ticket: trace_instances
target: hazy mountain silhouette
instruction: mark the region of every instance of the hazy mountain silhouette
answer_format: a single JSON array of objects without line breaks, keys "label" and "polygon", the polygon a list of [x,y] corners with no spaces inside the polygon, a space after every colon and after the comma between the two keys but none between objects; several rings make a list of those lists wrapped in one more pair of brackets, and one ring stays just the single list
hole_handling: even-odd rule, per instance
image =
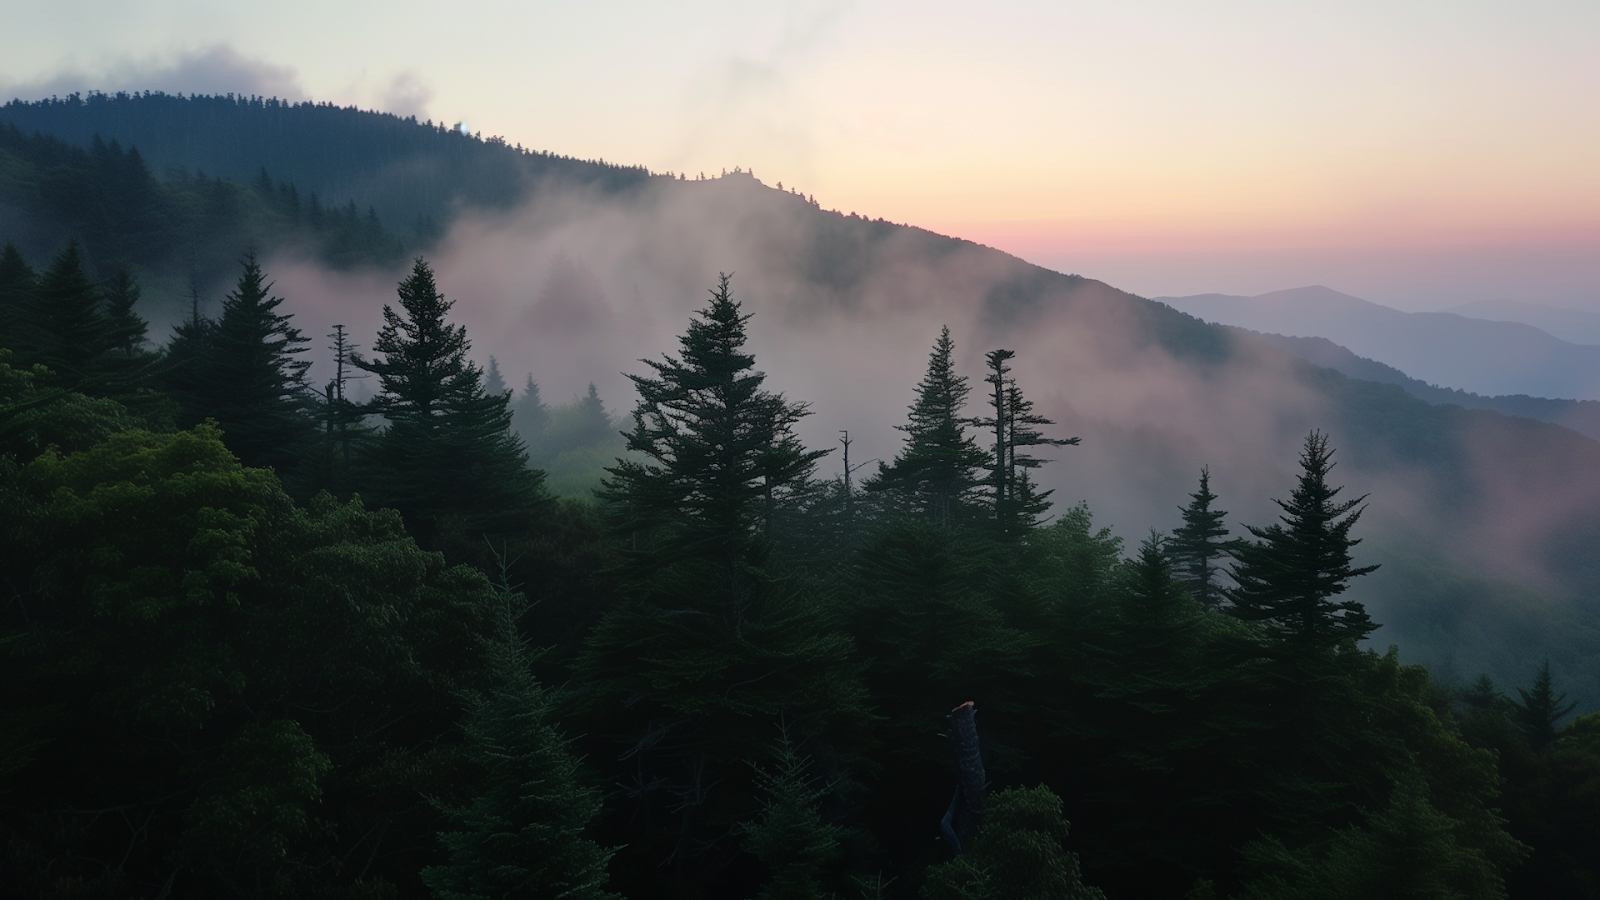
[{"label": "hazy mountain silhouette", "polygon": [[1554,307],[1525,301],[1505,300],[1482,300],[1450,307],[1442,311],[1478,319],[1521,323],[1538,328],[1564,341],[1575,344],[1600,345],[1600,314],[1581,310]]},{"label": "hazy mountain silhouette", "polygon": [[1343,373],[1351,378],[1397,385],[1413,396],[1433,404],[1451,404],[1469,409],[1480,409],[1562,425],[1596,440],[1600,440],[1600,401],[1554,399],[1517,395],[1485,396],[1437,386],[1411,377],[1391,366],[1356,355],[1347,348],[1321,337],[1296,337],[1238,329],[1243,332],[1287,350],[1302,360]]},{"label": "hazy mountain silhouette", "polygon": [[1394,367],[1426,382],[1483,395],[1526,395],[1551,398],[1600,399],[1600,347],[1568,343],[1539,328],[1519,322],[1491,321],[1447,312],[1409,313],[1385,307],[1317,285],[1248,297],[1214,294],[1159,299],[1175,308],[1206,320],[1265,333],[1326,338],[1360,355]]}]

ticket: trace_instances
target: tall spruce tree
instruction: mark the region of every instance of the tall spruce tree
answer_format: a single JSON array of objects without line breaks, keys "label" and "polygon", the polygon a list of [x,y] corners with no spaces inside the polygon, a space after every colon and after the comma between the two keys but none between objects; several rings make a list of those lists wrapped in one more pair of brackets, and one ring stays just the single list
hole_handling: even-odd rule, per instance
[{"label": "tall spruce tree", "polygon": [[1202,467],[1198,490],[1192,494],[1190,503],[1181,509],[1183,524],[1173,532],[1166,545],[1176,578],[1206,609],[1215,609],[1224,597],[1216,578],[1221,569],[1217,563],[1227,555],[1231,543],[1226,539],[1230,531],[1223,523],[1228,512],[1211,507],[1217,496],[1210,490],[1208,467]]},{"label": "tall spruce tree", "polygon": [[508,533],[524,528],[543,499],[543,473],[529,468],[523,443],[511,432],[508,395],[489,396],[484,389],[482,371],[466,357],[470,347],[464,327],[448,323],[447,316],[453,304],[440,293],[429,265],[418,257],[409,276],[398,285],[400,310],[384,305],[385,322],[373,346],[373,359],[351,354],[352,365],[378,376],[380,391],[369,407],[388,422],[373,445],[374,480],[372,491],[383,502],[398,508],[424,544],[435,544],[447,520],[466,533]]},{"label": "tall spruce tree", "polygon": [[500,396],[506,394],[508,389],[499,368],[496,358],[491,354],[485,377],[485,392],[491,396]]},{"label": "tall spruce tree", "polygon": [[633,428],[626,436],[628,449],[644,455],[646,461],[618,460],[601,494],[623,514],[628,532],[651,532],[653,555],[714,560],[733,592],[728,598],[734,614],[743,602],[743,571],[758,565],[766,550],[761,537],[771,503],[806,483],[825,451],[805,451],[792,429],[809,412],[805,405],[763,390],[765,374],[753,370],[754,358],[744,350],[748,317],[731,297],[728,275],[722,276],[707,308],[700,312],[681,339],[682,359],[644,360],[656,377],[629,375],[640,396]]},{"label": "tall spruce tree", "polygon": [[102,294],[85,272],[78,242],[72,241],[53,261],[50,267],[38,278],[30,322],[35,354],[26,361],[41,363],[52,369],[56,384],[87,392],[102,392],[107,375],[107,358],[115,346],[116,339],[111,320],[104,311]]},{"label": "tall spruce tree", "polygon": [[13,243],[7,242],[0,254],[0,346],[18,352],[28,339],[25,330],[30,326],[34,309],[37,274]]},{"label": "tall spruce tree", "polygon": [[1328,435],[1313,430],[1307,437],[1300,457],[1301,473],[1289,501],[1273,500],[1283,511],[1280,522],[1264,527],[1246,526],[1256,540],[1240,543],[1234,552],[1236,562],[1230,569],[1237,586],[1226,592],[1234,617],[1264,623],[1273,637],[1304,649],[1352,646],[1377,628],[1359,601],[1337,599],[1353,578],[1375,571],[1378,566],[1354,567],[1351,549],[1360,542],[1349,534],[1360,517],[1364,496],[1340,502],[1335,499],[1342,489],[1327,480],[1334,465]]},{"label": "tall spruce tree", "polygon": [[966,378],[956,374],[953,359],[954,346],[948,327],[944,327],[932,350],[926,374],[918,384],[906,425],[895,427],[906,434],[904,446],[892,463],[880,464],[878,472],[863,483],[865,490],[889,492],[904,497],[917,512],[946,525],[958,518],[962,503],[970,498],[980,480],[976,473],[986,464],[987,456],[966,433],[962,412],[971,389]]},{"label": "tall spruce tree", "polygon": [[1514,720],[1530,745],[1537,750],[1542,749],[1556,739],[1557,732],[1556,727],[1560,721],[1573,712],[1578,704],[1566,700],[1566,694],[1554,690],[1548,657],[1541,664],[1536,673],[1530,689],[1516,688],[1520,699],[1514,702],[1512,713]]},{"label": "tall spruce tree", "polygon": [[311,414],[312,397],[304,376],[310,364],[299,358],[309,340],[290,324],[293,316],[279,312],[283,298],[271,296],[271,286],[252,251],[241,260],[241,273],[233,291],[226,296],[219,320],[206,331],[204,343],[193,363],[193,374],[179,398],[191,423],[214,418],[222,428],[226,444],[247,466],[272,466],[285,473],[296,469],[303,459],[316,424]]},{"label": "tall spruce tree", "polygon": [[[745,346],[747,316],[733,300],[725,274],[680,339],[681,356],[646,362],[653,374],[631,376],[639,395],[626,445],[638,456],[618,461],[599,492],[628,551],[621,573],[626,600],[606,615],[590,637],[579,663],[597,725],[623,746],[621,779],[636,807],[625,842],[636,867],[703,889],[721,875],[740,823],[758,813],[760,793],[746,761],[765,757],[771,726],[786,720],[804,739],[855,741],[865,710],[848,638],[833,629],[820,598],[778,580],[769,568],[768,512],[805,484],[821,454],[801,448],[792,428],[806,408],[766,389]],[[641,896],[665,887],[638,885]]]},{"label": "tall spruce tree", "polygon": [[526,378],[523,393],[509,406],[513,415],[512,426],[525,443],[529,449],[530,457],[536,456],[538,445],[550,420],[550,409],[542,400],[540,389],[530,374]]},{"label": "tall spruce tree", "polygon": [[553,721],[555,703],[530,672],[531,661],[516,624],[527,606],[521,596],[502,586],[497,620],[498,636],[489,649],[489,664],[497,684],[484,695],[471,698],[465,731],[467,756],[483,774],[478,794],[464,806],[442,805],[448,826],[440,837],[449,852],[450,862],[422,869],[421,878],[439,900],[618,900],[619,896],[606,890],[608,862],[613,854],[585,835],[586,828],[602,808],[599,792],[582,784],[579,762]]},{"label": "tall spruce tree", "polygon": [[108,317],[111,331],[110,337],[113,348],[129,360],[145,353],[148,323],[134,310],[142,295],[141,287],[126,268],[119,268],[108,282],[105,293]]}]

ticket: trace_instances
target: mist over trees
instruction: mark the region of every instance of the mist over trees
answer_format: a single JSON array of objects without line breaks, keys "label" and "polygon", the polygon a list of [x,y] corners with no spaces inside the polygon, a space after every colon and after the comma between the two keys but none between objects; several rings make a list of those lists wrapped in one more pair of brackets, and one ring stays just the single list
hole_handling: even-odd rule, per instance
[{"label": "mist over trees", "polygon": [[[1063,428],[1035,410],[1026,347],[930,326],[927,366],[894,374],[907,407],[896,452],[855,483],[839,454],[800,441],[800,424],[831,413],[764,372],[752,338],[782,324],[744,305],[760,283],[721,277],[671,343],[630,369],[631,396],[546,396],[542,360],[476,356],[450,287],[424,258],[410,258],[375,333],[304,334],[264,265],[268,248],[298,242],[330,265],[381,263],[425,244],[426,222],[397,239],[388,208],[357,206],[357,169],[306,138],[376,118],[328,106],[146,96],[6,107],[5,114],[93,129],[125,117],[161,140],[196,116],[270,125],[303,146],[268,169],[226,140],[204,148],[227,181],[183,170],[157,181],[140,153],[105,139],[84,149],[16,131],[0,133],[0,201],[24,197],[39,226],[0,252],[0,883],[17,896],[410,898],[482,896],[748,898],[1595,896],[1600,720],[1542,652],[1503,682],[1405,663],[1355,592],[1383,548],[1334,466],[1391,432],[1311,430],[1272,494],[1277,521],[1239,523],[1223,510],[1249,500],[1204,467],[1164,504],[1176,529],[1126,545],[1087,504],[1060,505],[1037,475],[1107,439],[1079,418]],[[401,198],[436,211],[463,184],[492,193],[521,176],[494,154],[559,168],[571,163],[396,119],[377,120],[451,162]],[[170,335],[147,327],[150,282],[212,265],[232,288],[220,309],[195,304]],[[888,224],[838,216],[840,228],[799,253],[840,281],[860,276],[859,236],[888,240]],[[1454,419],[1316,372],[1349,409],[1377,409],[1421,443]],[[1149,326],[1178,353],[1220,359],[1220,332],[1171,316]],[[1004,283],[985,302],[1024,316],[1028,284]],[[594,178],[633,185],[641,171],[595,165]],[[975,373],[958,370],[958,342],[987,363]],[[332,364],[301,361],[326,340]]]},{"label": "mist over trees", "polygon": [[[13,246],[0,255],[0,430],[4,545],[3,878],[27,895],[312,896],[822,897],[1369,896],[1572,896],[1592,885],[1594,824],[1571,787],[1600,775],[1594,714],[1577,717],[1546,664],[1510,697],[1486,678],[1458,688],[1367,644],[1378,625],[1344,589],[1374,568],[1359,562],[1361,497],[1343,497],[1328,436],[1309,433],[1275,524],[1230,524],[1204,469],[1174,535],[1155,532],[1130,552],[1082,506],[1059,510],[1029,480],[1047,447],[1076,452],[1028,402],[1004,348],[989,353],[983,407],[972,411],[949,328],[937,335],[908,410],[901,451],[855,491],[818,470],[830,451],[805,447],[794,426],[815,410],[769,383],[747,345],[754,322],[724,275],[671,351],[631,375],[638,399],[622,427],[593,391],[550,408],[531,376],[513,392],[495,359],[484,371],[429,264],[416,259],[366,352],[336,329],[337,371],[321,389],[296,354],[306,342],[250,253],[217,320],[195,315],[158,348],[135,311],[139,284],[125,273],[96,282],[71,244],[41,270]],[[586,498],[553,496],[536,461],[606,455],[600,487]],[[344,395],[345,365],[374,379],[372,401],[358,405]],[[947,736],[977,726],[965,757]],[[953,845],[938,836],[958,818],[966,838]]]}]

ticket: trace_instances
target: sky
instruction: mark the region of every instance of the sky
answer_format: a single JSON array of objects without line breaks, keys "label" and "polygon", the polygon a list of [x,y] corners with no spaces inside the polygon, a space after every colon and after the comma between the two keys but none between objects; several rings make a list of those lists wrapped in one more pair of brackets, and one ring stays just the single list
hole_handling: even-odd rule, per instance
[{"label": "sky", "polygon": [[1150,297],[1213,292],[1251,294],[1315,283],[1412,311],[1484,299],[1514,299],[1600,311],[1600,3],[1344,2],[1331,3],[815,2],[775,3],[304,2],[242,3],[190,0],[58,0],[8,6],[0,36],[0,94],[30,99],[84,89],[247,93],[333,101],[442,121],[538,149],[694,174],[741,167],[814,196],[823,207],[913,224],[998,247],[1054,269],[1086,275]]}]

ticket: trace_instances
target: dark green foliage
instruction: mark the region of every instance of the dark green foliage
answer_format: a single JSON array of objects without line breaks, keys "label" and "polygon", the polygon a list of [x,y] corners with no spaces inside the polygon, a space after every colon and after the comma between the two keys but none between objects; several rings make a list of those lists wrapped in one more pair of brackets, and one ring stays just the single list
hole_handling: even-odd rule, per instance
[{"label": "dark green foliage", "polygon": [[125,406],[112,399],[90,396],[50,385],[49,370],[40,365],[26,368],[12,365],[16,354],[0,347],[0,455],[8,454],[23,462],[30,461],[51,445],[67,452],[86,449],[116,433],[136,427],[141,423]]},{"label": "dark green foliage", "polygon": [[762,796],[762,810],[758,819],[741,827],[744,847],[770,869],[771,877],[756,900],[826,900],[823,884],[830,868],[837,859],[846,829],[823,820],[821,803],[831,790],[810,773],[811,761],[800,754],[785,729],[774,746],[770,764],[756,766],[756,784]]},{"label": "dark green foliage", "polygon": [[867,491],[886,491],[898,495],[911,508],[943,525],[960,520],[963,503],[970,502],[980,480],[976,473],[986,464],[987,456],[965,432],[966,419],[961,415],[970,389],[966,378],[955,374],[953,358],[954,343],[946,326],[931,351],[927,372],[917,386],[916,398],[910,407],[907,424],[895,428],[906,433],[905,446],[891,464],[880,464],[878,472],[863,483]]},{"label": "dark green foliage", "polygon": [[1043,785],[1033,788],[1020,788],[997,792],[991,799],[982,833],[973,850],[956,859],[930,869],[921,895],[928,900],[1104,900],[1105,895],[1100,889],[1084,886],[1077,855],[1064,849],[1069,827],[1062,813],[1062,800]]},{"label": "dark green foliage", "polygon": [[83,889],[154,895],[170,883],[195,896],[276,894],[358,883],[416,885],[416,870],[434,845],[435,824],[419,794],[449,792],[462,778],[452,745],[440,739],[460,715],[457,693],[479,678],[479,643],[492,595],[482,577],[422,552],[401,532],[397,517],[323,499],[296,508],[270,472],[240,467],[212,427],[171,435],[128,432],[72,456],[45,455],[6,477],[4,620],[6,694],[0,720],[26,723],[27,741],[9,748],[0,879],[8,885],[82,884]]},{"label": "dark green foliage", "polygon": [[95,386],[107,375],[102,361],[120,342],[104,309],[101,293],[86,275],[78,243],[72,242],[57,256],[48,269],[39,276],[33,291],[33,311],[23,327],[30,331],[32,353],[26,361],[43,364],[51,370],[51,381],[68,387]]},{"label": "dark green foliage", "polygon": [[1547,712],[1563,708],[1559,694],[1541,666],[1531,687],[1516,689],[1526,699],[1518,703],[1499,691],[1485,675],[1455,693],[1455,721],[1465,741],[1495,753],[1503,786],[1496,802],[1506,818],[1509,832],[1532,848],[1527,861],[1506,877],[1513,897],[1600,897],[1600,873],[1595,866],[1593,848],[1600,839],[1600,823],[1592,813],[1596,802],[1600,802],[1600,713],[1577,717],[1556,735],[1546,734],[1550,721],[1543,713],[1529,718],[1528,705]]},{"label": "dark green foliage", "polygon": [[[172,277],[195,271],[206,281],[227,274],[242,248],[310,247],[327,263],[344,266],[392,262],[402,258],[400,243],[375,220],[357,216],[353,207],[310,220],[285,206],[279,192],[267,195],[242,184],[259,168],[259,156],[246,175],[230,182],[188,169],[193,160],[171,160],[158,166],[168,174],[165,181],[154,177],[134,142],[103,141],[93,132],[84,134],[78,147],[34,131],[0,123],[0,209],[9,209],[21,224],[7,236],[31,255],[51,254],[71,239],[80,240],[93,274],[106,278],[127,264]],[[29,105],[13,103],[0,108],[0,120],[12,119]]]},{"label": "dark green foliage", "polygon": [[135,310],[142,292],[137,282],[126,268],[120,268],[113,274],[106,287],[106,312],[110,321],[111,343],[114,349],[125,357],[133,359],[145,352],[148,324]]},{"label": "dark green foliage", "polygon": [[1529,744],[1536,751],[1544,748],[1557,737],[1557,724],[1576,709],[1576,702],[1567,702],[1565,693],[1557,694],[1553,687],[1548,658],[1539,666],[1530,689],[1516,689],[1521,700],[1514,705],[1513,716]]},{"label": "dark green foliage", "polygon": [[1471,825],[1456,820],[1433,806],[1423,788],[1409,780],[1396,786],[1388,804],[1367,817],[1361,826],[1342,829],[1327,839],[1293,852],[1272,838],[1247,846],[1245,856],[1261,873],[1239,894],[1243,900],[1367,900],[1371,898],[1437,898],[1443,900],[1503,900],[1507,895],[1502,874],[1508,864],[1525,855],[1525,849],[1504,835],[1490,849],[1473,845],[1481,836],[1470,833]]},{"label": "dark green foliage", "polygon": [[600,810],[599,794],[581,783],[578,763],[552,719],[555,710],[549,693],[535,680],[516,623],[526,606],[521,597],[501,586],[496,635],[488,657],[495,685],[469,703],[470,717],[464,727],[467,757],[483,774],[477,795],[464,805],[443,805],[448,829],[439,836],[451,855],[449,863],[423,869],[420,876],[439,900],[499,900],[503,898],[559,898],[563,900],[608,900],[619,897],[605,890],[610,853],[582,834]]},{"label": "dark green foliage", "polygon": [[194,767],[196,799],[184,813],[184,830],[178,844],[182,860],[204,878],[209,875],[235,895],[292,893],[302,862],[290,854],[318,825],[312,813],[322,797],[322,781],[332,767],[328,757],[316,749],[313,740],[294,720],[277,720],[262,724],[244,724],[211,756]]},{"label": "dark green foliage", "polygon": [[309,340],[290,324],[292,317],[279,311],[283,298],[270,296],[271,286],[252,252],[245,254],[235,289],[226,296],[219,319],[199,332],[198,352],[190,356],[192,334],[181,334],[172,352],[173,362],[189,369],[179,374],[173,385],[187,424],[214,419],[221,427],[229,447],[248,466],[271,466],[287,474],[300,466],[316,425],[311,413],[312,399],[305,377],[310,364],[298,358]]},{"label": "dark green foliage", "polygon": [[543,499],[540,472],[528,468],[525,449],[510,429],[509,396],[490,396],[484,390],[481,370],[466,358],[469,345],[464,327],[449,324],[446,317],[453,304],[438,291],[431,269],[420,257],[398,289],[401,311],[384,306],[385,323],[374,344],[372,360],[352,354],[353,365],[378,377],[380,390],[370,407],[388,423],[372,445],[372,494],[401,511],[420,538],[433,543],[446,528],[469,533],[507,533],[524,527]]},{"label": "dark green foliage", "polygon": [[727,574],[736,618],[743,591],[741,570],[758,561],[774,505],[807,480],[824,451],[805,451],[792,429],[808,412],[805,406],[763,390],[764,374],[753,370],[754,358],[744,350],[746,316],[730,295],[728,276],[723,274],[706,309],[698,313],[680,340],[682,359],[644,360],[656,376],[630,376],[640,396],[626,448],[645,457],[645,461],[620,460],[601,494],[620,512],[623,530],[650,534],[650,555],[708,559]]},{"label": "dark green foliage", "polygon": [[25,341],[31,342],[31,336],[27,330],[32,321],[37,275],[13,242],[8,241],[0,254],[0,346],[15,350]]},{"label": "dark green foliage", "polygon": [[784,584],[768,567],[768,529],[775,513],[801,487],[820,453],[804,451],[791,429],[806,409],[762,388],[764,378],[744,348],[746,316],[730,296],[726,275],[680,340],[682,356],[649,363],[656,377],[632,376],[640,395],[627,445],[639,458],[617,461],[602,492],[627,551],[622,603],[594,629],[579,664],[594,719],[618,744],[605,755],[620,758],[631,819],[622,856],[640,877],[654,869],[693,893],[716,881],[732,850],[734,827],[755,814],[759,799],[746,761],[763,757],[771,727],[781,719],[807,740],[856,743],[865,714],[848,638],[834,628],[820,599],[801,584]]},{"label": "dark green foliage", "polygon": [[1230,543],[1227,539],[1229,532],[1224,523],[1227,511],[1213,509],[1212,504],[1218,497],[1210,490],[1208,468],[1202,467],[1198,490],[1191,495],[1191,502],[1181,510],[1183,524],[1174,531],[1167,543],[1167,549],[1178,579],[1205,608],[1214,610],[1221,604],[1224,594],[1217,577],[1222,570],[1218,564],[1228,553]]},{"label": "dark green foliage", "polygon": [[1289,501],[1275,500],[1284,513],[1280,522],[1264,527],[1246,526],[1258,541],[1240,543],[1233,553],[1237,561],[1230,572],[1238,586],[1225,593],[1231,604],[1229,612],[1242,619],[1264,623],[1273,636],[1301,649],[1330,649],[1337,646],[1352,646],[1377,628],[1358,601],[1337,600],[1352,578],[1374,571],[1377,566],[1353,567],[1350,549],[1360,542],[1349,534],[1360,516],[1363,497],[1338,502],[1334,499],[1342,489],[1327,482],[1333,464],[1327,436],[1314,430],[1307,438],[1300,459],[1302,473]]}]

